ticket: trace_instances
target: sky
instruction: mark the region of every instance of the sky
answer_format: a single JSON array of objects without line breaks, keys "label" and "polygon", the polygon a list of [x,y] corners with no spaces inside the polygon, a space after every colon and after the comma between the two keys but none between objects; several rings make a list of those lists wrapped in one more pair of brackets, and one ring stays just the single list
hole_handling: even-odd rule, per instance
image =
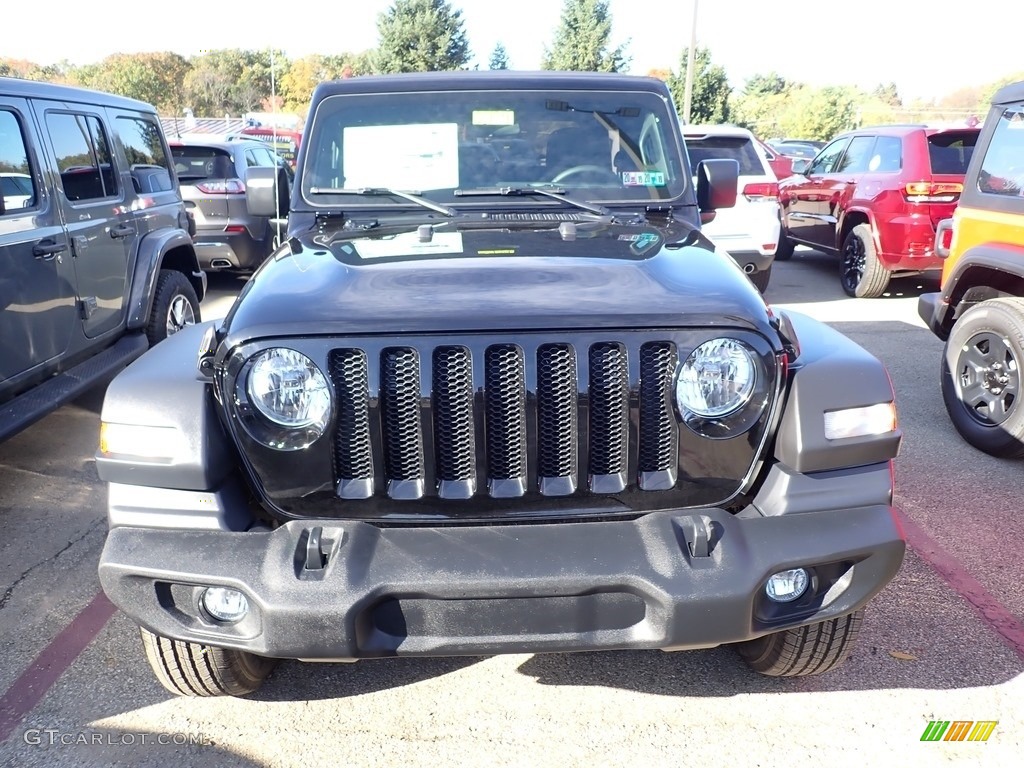
[{"label": "sky", "polygon": [[[683,49],[689,44],[696,1],[698,46],[710,48],[713,63],[723,66],[732,84],[739,87],[751,76],[775,71],[787,79],[813,85],[856,85],[870,90],[880,83],[895,82],[904,100],[940,97],[959,88],[985,84],[1024,70],[1019,31],[1024,12],[1020,0],[855,0],[828,3],[770,0],[608,0],[613,22],[612,45],[627,42],[632,74],[645,74],[652,68],[679,70]],[[226,3],[190,0],[125,4],[63,3],[57,12],[48,11],[44,29],[35,3],[5,3],[0,55],[47,64],[66,59],[76,64],[95,63],[111,53],[168,50],[190,57],[210,48],[275,48],[294,58],[316,53],[329,54],[364,50],[376,46],[376,17],[392,5],[391,0],[291,0],[273,5]],[[560,19],[562,0],[448,0],[453,8],[460,9],[475,62],[485,69],[496,43],[502,42],[514,69],[539,69],[545,45],[550,46]]]}]

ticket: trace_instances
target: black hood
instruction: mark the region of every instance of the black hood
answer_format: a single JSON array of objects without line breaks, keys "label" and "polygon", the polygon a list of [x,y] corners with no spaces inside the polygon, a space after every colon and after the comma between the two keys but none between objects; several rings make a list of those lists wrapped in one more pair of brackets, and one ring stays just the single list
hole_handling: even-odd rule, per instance
[{"label": "black hood", "polygon": [[519,330],[551,328],[648,328],[716,325],[750,328],[770,337],[769,314],[758,292],[724,252],[715,252],[708,240],[682,222],[620,224],[583,218],[579,221],[518,224],[484,219],[446,221],[431,227],[413,224],[358,233],[322,229],[291,240],[291,247],[264,265],[247,284],[225,321],[231,345],[259,338],[299,335],[346,335]]}]

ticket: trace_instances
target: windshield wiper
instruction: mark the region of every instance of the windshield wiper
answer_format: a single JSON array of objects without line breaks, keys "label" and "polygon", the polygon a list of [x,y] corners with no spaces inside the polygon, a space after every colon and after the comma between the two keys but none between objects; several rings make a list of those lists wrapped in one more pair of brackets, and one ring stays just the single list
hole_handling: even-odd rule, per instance
[{"label": "windshield wiper", "polygon": [[415,190],[397,190],[383,187],[375,188],[368,187],[361,188],[312,187],[310,193],[316,195],[347,195],[370,196],[392,196],[410,201],[449,217],[457,215],[454,209],[433,202],[422,197],[422,192]]},{"label": "windshield wiper", "polygon": [[518,187],[506,186],[471,189],[455,189],[454,196],[512,196],[541,195],[576,207],[601,216],[610,215],[610,211],[603,207],[571,198],[566,196],[567,190],[562,188],[554,187]]}]

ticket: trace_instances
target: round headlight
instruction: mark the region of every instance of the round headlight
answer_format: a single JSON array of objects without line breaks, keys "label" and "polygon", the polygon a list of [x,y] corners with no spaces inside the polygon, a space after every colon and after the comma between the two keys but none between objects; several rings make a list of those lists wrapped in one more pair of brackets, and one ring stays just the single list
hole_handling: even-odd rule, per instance
[{"label": "round headlight", "polygon": [[695,348],[680,367],[676,382],[676,402],[681,415],[691,414],[708,419],[720,419],[737,411],[750,401],[757,382],[757,368],[753,352],[743,342],[728,338],[718,338],[706,342]]},{"label": "round headlight", "polygon": [[331,402],[330,390],[326,379],[314,362],[301,353],[285,348],[272,348],[259,353],[254,359],[248,375],[247,391],[252,404],[267,419],[280,426],[293,429],[309,428],[322,433],[329,418]]}]

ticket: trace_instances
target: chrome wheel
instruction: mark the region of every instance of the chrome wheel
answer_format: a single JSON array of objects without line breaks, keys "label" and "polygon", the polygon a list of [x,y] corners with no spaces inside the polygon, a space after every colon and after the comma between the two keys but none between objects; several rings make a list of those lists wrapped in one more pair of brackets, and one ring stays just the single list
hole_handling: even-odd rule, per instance
[{"label": "chrome wheel", "polygon": [[170,304],[167,316],[166,327],[166,332],[168,336],[180,331],[186,327],[193,325],[196,321],[192,306],[188,298],[180,294],[176,294],[173,298]]}]

